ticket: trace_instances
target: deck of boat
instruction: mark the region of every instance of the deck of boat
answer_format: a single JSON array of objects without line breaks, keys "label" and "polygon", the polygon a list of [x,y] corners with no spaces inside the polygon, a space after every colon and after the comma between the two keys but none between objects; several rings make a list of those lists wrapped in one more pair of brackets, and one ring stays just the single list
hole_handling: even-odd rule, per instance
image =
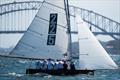
[{"label": "deck of boat", "polygon": [[33,69],[27,69],[26,72],[26,74],[33,74],[40,73],[44,73],[52,75],[71,75],[84,74],[89,74],[94,75],[94,70],[47,70]]}]

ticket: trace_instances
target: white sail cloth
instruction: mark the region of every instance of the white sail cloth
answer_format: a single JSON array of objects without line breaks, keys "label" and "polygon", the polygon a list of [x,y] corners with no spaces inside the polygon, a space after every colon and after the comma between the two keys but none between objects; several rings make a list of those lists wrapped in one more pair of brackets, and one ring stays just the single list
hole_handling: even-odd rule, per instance
[{"label": "white sail cloth", "polygon": [[[16,55],[21,56],[35,58],[46,59],[50,58],[55,59],[64,59],[64,55],[63,54],[67,53],[68,49],[68,42],[67,25],[65,11],[64,4],[64,0],[56,0],[58,1],[52,0],[45,0],[41,6],[33,21],[32,22],[27,31],[21,39],[17,45],[11,53],[12,55]],[[114,69],[118,68],[117,66],[104,49],[100,44],[98,41],[80,17],[79,15],[76,15],[77,24],[78,28],[79,48],[79,69],[92,69],[90,70],[97,69]],[[52,34],[49,34],[50,22],[50,15],[52,14],[57,14],[57,22],[56,33]],[[56,38],[52,36],[52,38],[51,40],[55,39],[55,44],[51,45],[48,45],[48,35],[52,35],[56,36]],[[54,23],[54,20],[53,21]]]},{"label": "white sail cloth", "polygon": [[79,14],[76,14],[76,18],[78,30],[78,34],[79,46],[79,68],[82,69],[88,69],[92,70],[101,69],[117,69],[118,67],[108,54],[105,50],[101,45],[99,42],[92,33],[87,25],[81,18]]},{"label": "white sail cloth", "polygon": [[[68,42],[67,25],[65,11],[64,4],[64,0],[56,0],[58,1],[50,0],[45,0],[41,6],[33,21],[32,22],[27,31],[21,39],[17,45],[11,53],[12,54],[21,56],[37,58],[46,59],[50,58],[55,59],[63,59],[64,57],[63,53],[64,54],[67,53],[68,43]],[[48,35],[50,20],[50,14],[57,14],[57,23],[56,34],[53,34],[56,36],[55,41],[55,45],[47,45]],[[53,35],[52,33],[51,35]]]}]

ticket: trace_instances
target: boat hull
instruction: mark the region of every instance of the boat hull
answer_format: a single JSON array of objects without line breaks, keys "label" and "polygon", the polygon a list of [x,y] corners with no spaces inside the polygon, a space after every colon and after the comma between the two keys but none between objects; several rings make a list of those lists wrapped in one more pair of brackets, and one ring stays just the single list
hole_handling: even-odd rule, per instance
[{"label": "boat hull", "polygon": [[94,75],[94,70],[47,70],[33,69],[27,69],[26,72],[26,74],[33,74],[40,73],[44,73],[52,75],[72,75],[83,74],[87,74]]}]

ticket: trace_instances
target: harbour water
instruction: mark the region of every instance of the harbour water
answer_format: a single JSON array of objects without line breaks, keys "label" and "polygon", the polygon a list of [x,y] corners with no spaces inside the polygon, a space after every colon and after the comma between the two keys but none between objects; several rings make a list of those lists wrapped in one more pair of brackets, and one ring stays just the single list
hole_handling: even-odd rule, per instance
[{"label": "harbour water", "polygon": [[[33,65],[28,65],[32,62],[31,61],[25,60],[16,59],[6,58],[0,57],[0,80],[120,80],[120,69],[114,70],[96,70],[94,76],[92,75],[82,75],[66,76],[54,76],[42,74],[30,75],[26,75],[25,72],[26,68],[31,67],[31,66],[34,67]],[[116,62],[119,67],[120,65],[120,55],[111,55],[111,56],[115,62]]]}]

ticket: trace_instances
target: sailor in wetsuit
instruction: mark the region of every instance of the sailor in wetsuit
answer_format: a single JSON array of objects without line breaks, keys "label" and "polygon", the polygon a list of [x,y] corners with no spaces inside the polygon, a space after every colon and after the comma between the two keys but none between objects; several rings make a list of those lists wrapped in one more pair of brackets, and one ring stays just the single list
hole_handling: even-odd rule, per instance
[{"label": "sailor in wetsuit", "polygon": [[68,70],[68,66],[65,60],[63,64],[63,69],[64,71]]},{"label": "sailor in wetsuit", "polygon": [[70,65],[70,70],[75,70],[75,67],[74,62],[71,62]]}]

